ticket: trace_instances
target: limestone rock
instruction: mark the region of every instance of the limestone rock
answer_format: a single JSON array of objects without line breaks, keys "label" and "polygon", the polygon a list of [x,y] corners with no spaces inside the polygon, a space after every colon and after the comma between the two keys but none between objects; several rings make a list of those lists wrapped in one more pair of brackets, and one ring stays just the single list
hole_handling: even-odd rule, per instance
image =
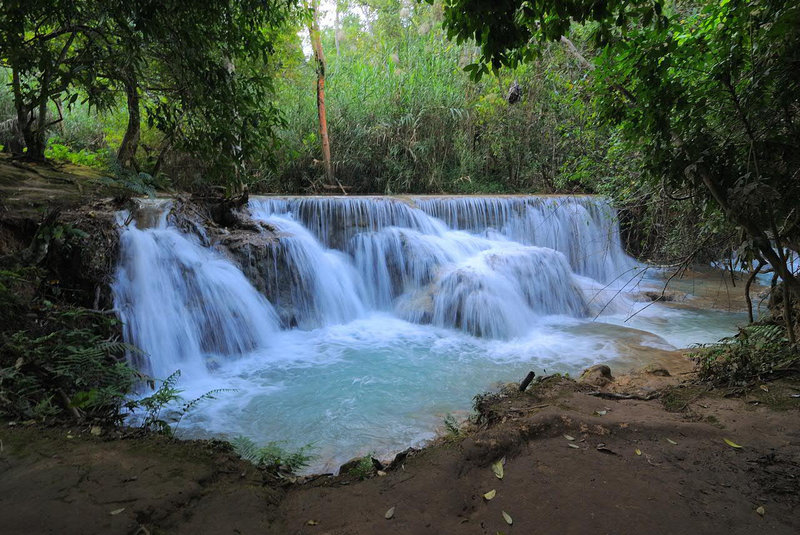
[{"label": "limestone rock", "polygon": [[578,380],[579,383],[583,383],[601,387],[606,385],[614,381],[614,377],[611,375],[611,371],[609,366],[602,364],[598,364],[586,369],[582,372]]}]

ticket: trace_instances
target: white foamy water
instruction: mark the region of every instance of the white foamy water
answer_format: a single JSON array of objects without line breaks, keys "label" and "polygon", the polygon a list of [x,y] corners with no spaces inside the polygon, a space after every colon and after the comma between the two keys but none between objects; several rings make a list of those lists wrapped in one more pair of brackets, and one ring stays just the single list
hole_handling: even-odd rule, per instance
[{"label": "white foamy water", "polygon": [[[133,360],[143,371],[161,379],[180,368],[187,399],[220,388],[233,389],[184,418],[179,431],[189,436],[246,435],[259,442],[282,441],[288,449],[314,442],[318,457],[312,469],[329,471],[351,457],[368,453],[385,455],[432,438],[447,413],[468,411],[473,396],[500,381],[517,381],[529,371],[575,373],[592,364],[630,356],[631,347],[666,349],[715,340],[730,333],[740,315],[649,306],[633,298],[636,291],[656,285],[652,272],[623,253],[614,211],[601,199],[591,197],[507,198],[255,198],[250,201],[251,215],[279,233],[271,265],[262,266],[271,283],[272,303],[255,289],[233,262],[167,223],[165,207],[148,229],[131,224],[121,229],[121,256],[113,291],[127,339],[148,353]],[[282,326],[274,307],[293,322]]]}]

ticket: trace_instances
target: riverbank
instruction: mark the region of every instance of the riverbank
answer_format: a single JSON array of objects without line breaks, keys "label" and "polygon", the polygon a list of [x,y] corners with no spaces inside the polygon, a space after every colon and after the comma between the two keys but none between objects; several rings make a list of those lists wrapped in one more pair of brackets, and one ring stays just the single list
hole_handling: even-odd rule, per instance
[{"label": "riverbank", "polygon": [[[444,437],[379,472],[361,469],[335,476],[306,477],[294,482],[265,473],[237,458],[224,443],[175,440],[155,436],[126,438],[114,433],[94,436],[90,430],[1,424],[0,507],[5,533],[107,533],[269,533],[280,534],[561,533],[798,533],[800,523],[795,511],[800,499],[800,434],[797,427],[800,381],[797,376],[752,388],[736,397],[689,382],[676,359],[668,377],[661,366],[618,377],[601,388],[554,376],[520,394],[512,388],[480,399],[476,424]],[[505,458],[502,480],[496,476],[493,464]],[[483,497],[495,490],[493,500]]]}]

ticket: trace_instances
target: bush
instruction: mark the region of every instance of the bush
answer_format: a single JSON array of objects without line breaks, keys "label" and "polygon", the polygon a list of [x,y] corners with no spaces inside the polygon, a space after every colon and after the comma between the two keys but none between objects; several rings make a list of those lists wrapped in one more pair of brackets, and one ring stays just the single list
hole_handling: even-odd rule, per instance
[{"label": "bush", "polygon": [[236,453],[243,459],[263,468],[272,469],[286,468],[290,472],[295,472],[307,466],[314,457],[308,453],[314,447],[308,444],[293,452],[290,452],[281,447],[279,442],[270,442],[261,447],[248,437],[238,436],[230,441]]},{"label": "bush", "polygon": [[12,418],[46,421],[67,416],[77,419],[87,418],[115,424],[122,420],[121,411],[127,395],[141,376],[125,363],[125,353],[137,349],[119,341],[116,334],[118,321],[111,316],[75,307],[59,308],[45,301],[37,322],[38,330],[22,330],[0,334],[0,413]]},{"label": "bush", "polygon": [[730,386],[744,386],[788,368],[790,363],[798,359],[797,351],[788,342],[784,336],[785,330],[783,326],[772,324],[754,324],[741,329],[736,336],[725,338],[716,343],[702,346],[690,355],[699,365],[699,379],[719,385]]}]

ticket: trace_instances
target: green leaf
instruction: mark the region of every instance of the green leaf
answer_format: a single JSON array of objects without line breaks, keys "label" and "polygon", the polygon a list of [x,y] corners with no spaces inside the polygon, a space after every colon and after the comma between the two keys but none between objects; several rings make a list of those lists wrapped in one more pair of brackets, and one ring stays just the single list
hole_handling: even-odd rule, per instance
[{"label": "green leaf", "polygon": [[508,525],[512,525],[513,524],[513,520],[511,516],[507,513],[504,511],[502,511],[502,515],[505,521]]},{"label": "green leaf", "polygon": [[727,438],[723,438],[723,439],[725,443],[733,448],[737,449],[741,449],[743,447],[742,446],[735,443],[729,439]]}]

